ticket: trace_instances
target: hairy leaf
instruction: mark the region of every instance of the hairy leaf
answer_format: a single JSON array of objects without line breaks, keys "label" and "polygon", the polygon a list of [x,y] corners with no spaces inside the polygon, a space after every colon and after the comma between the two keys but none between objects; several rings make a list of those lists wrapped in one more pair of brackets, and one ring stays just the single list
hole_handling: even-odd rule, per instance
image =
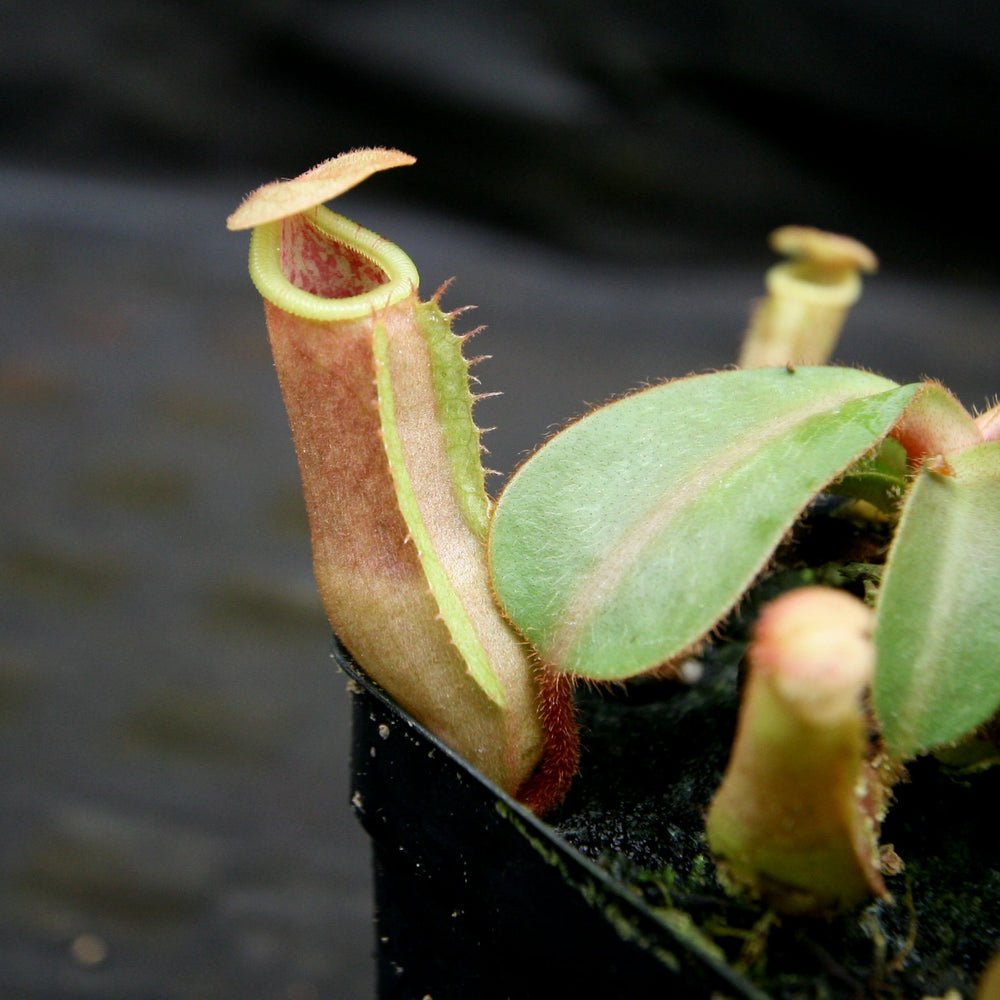
[{"label": "hairy leaf", "polygon": [[882,440],[921,387],[903,386],[852,368],[753,369],[696,376],[653,387],[597,410],[552,439],[522,467],[500,496],[491,527],[490,558],[495,592],[508,615],[548,663],[562,670],[604,680],[622,679],[653,668],[698,641],[736,603],[810,499]]},{"label": "hairy leaf", "polygon": [[880,590],[876,630],[878,656],[873,700],[891,755],[903,760],[960,738],[993,715],[1000,706],[1000,554],[1000,442],[988,442],[948,455],[944,461],[932,461],[921,471],[908,496]]}]

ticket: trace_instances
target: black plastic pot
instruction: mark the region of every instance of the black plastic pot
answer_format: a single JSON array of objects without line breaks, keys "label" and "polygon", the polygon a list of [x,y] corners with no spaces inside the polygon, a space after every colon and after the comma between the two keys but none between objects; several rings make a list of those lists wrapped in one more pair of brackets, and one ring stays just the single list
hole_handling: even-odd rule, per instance
[{"label": "black plastic pot", "polygon": [[713,995],[764,1000],[765,994],[720,962],[676,925],[571,845],[554,828],[542,822],[484,778],[400,708],[353,664],[346,652],[335,642],[333,655],[354,682],[353,806],[373,845],[377,917],[378,986],[381,1000],[531,1000],[535,998],[670,998],[674,1000],[706,1000]]}]

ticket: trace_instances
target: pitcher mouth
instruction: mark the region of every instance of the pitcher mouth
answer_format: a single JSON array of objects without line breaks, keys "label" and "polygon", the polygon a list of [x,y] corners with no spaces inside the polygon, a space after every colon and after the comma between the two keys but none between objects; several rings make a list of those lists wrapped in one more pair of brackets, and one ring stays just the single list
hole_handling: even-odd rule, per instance
[{"label": "pitcher mouth", "polygon": [[391,242],[322,206],[318,206],[305,212],[255,227],[251,239],[249,265],[252,280],[263,297],[288,313],[319,322],[340,321],[358,319],[397,303],[414,293],[419,283],[419,275],[414,264],[404,252]]}]

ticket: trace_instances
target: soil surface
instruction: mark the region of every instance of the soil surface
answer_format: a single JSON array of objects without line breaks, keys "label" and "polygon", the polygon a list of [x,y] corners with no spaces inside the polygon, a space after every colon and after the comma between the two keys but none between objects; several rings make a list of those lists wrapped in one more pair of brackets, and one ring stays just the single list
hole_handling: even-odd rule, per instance
[{"label": "soil surface", "polygon": [[1000,767],[968,778],[952,776],[932,758],[913,763],[884,824],[881,842],[893,845],[906,867],[886,881],[893,899],[832,920],[777,917],[758,904],[729,897],[719,886],[704,837],[704,814],[724,771],[736,722],[740,659],[743,652],[746,621],[731,623],[721,642],[703,655],[704,674],[696,683],[640,682],[612,692],[584,691],[578,697],[585,744],[581,773],[561,811],[549,819],[574,846],[640,892],[650,906],[683,909],[750,979],[777,999],[939,997],[956,988],[964,998],[974,995],[977,978],[1000,941],[1000,870],[990,818],[1000,789]]}]

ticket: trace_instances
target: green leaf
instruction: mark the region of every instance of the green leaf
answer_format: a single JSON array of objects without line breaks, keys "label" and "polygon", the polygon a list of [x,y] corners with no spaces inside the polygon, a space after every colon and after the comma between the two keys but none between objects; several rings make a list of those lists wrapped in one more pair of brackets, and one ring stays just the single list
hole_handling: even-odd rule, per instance
[{"label": "green leaf", "polygon": [[489,540],[493,584],[503,608],[547,663],[565,671],[605,680],[624,679],[657,666],[702,638],[741,597],[809,500],[883,439],[920,387],[902,387],[869,373],[851,369],[816,367],[739,370],[692,377],[647,389],[596,411],[550,440],[515,475],[499,498]]},{"label": "green leaf", "polygon": [[960,738],[994,715],[1000,703],[1000,442],[989,442],[948,455],[946,461],[929,463],[921,472],[909,493],[884,575],[877,610],[876,643],[879,648],[873,701],[891,755],[904,760]]},{"label": "green leaf", "polygon": [[880,510],[889,513],[894,512],[905,490],[909,471],[906,450],[898,441],[891,437],[886,437],[873,455],[866,455],[852,466],[842,478],[828,488],[828,492],[841,496],[867,501]]}]

